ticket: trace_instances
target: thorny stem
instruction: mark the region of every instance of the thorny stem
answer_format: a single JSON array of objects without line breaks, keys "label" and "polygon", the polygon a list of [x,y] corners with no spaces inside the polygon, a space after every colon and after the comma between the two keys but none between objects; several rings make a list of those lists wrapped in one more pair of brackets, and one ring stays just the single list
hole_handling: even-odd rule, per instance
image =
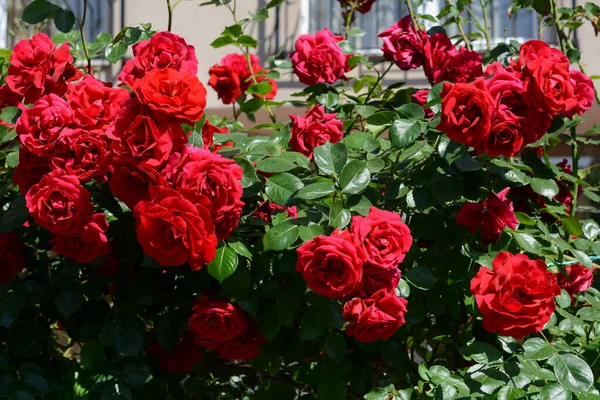
[{"label": "thorny stem", "polygon": [[238,119],[239,114],[238,113],[236,107],[236,103],[234,102],[232,103],[233,109],[233,115],[234,121],[237,121]]},{"label": "thorny stem", "polygon": [[[239,48],[241,49],[246,59],[251,79],[253,84],[257,84],[258,82],[255,74],[252,67],[252,63],[249,50],[247,46],[240,46]],[[238,24],[237,15],[236,17],[237,0],[233,0],[233,7],[229,4],[225,4],[231,13],[233,18],[236,25]],[[269,105],[265,105],[265,108],[268,113],[273,124],[277,122],[276,118],[271,109]]]},{"label": "thorny stem", "polygon": [[484,23],[484,29],[483,33],[485,37],[487,50],[490,51],[492,46],[490,36],[490,28],[488,16],[487,11],[487,0],[480,0],[482,11]]},{"label": "thorny stem", "polygon": [[176,0],[171,6],[171,4],[170,0],[167,0],[168,14],[168,31],[171,32],[172,28],[172,23],[173,11],[182,0]]},{"label": "thorny stem", "polygon": [[87,16],[87,4],[88,0],[84,0],[83,7],[83,15],[79,25],[80,25],[80,31],[82,43],[82,45],[87,62],[87,70],[88,74],[91,74],[92,72],[91,58],[90,58],[85,37],[84,29]]},{"label": "thorny stem", "polygon": [[416,14],[412,5],[411,0],[405,0],[412,23],[417,29],[420,29],[420,26],[417,19]]},{"label": "thorny stem", "polygon": [[351,7],[351,8],[348,12],[346,18],[344,22],[346,39],[350,38],[349,37],[349,33],[350,31],[355,10],[355,6],[352,2]]},{"label": "thorny stem", "polygon": [[463,39],[465,46],[468,50],[472,50],[472,46],[464,30],[460,19],[460,15],[458,15],[454,18],[456,19],[456,24],[459,30],[460,34]]}]

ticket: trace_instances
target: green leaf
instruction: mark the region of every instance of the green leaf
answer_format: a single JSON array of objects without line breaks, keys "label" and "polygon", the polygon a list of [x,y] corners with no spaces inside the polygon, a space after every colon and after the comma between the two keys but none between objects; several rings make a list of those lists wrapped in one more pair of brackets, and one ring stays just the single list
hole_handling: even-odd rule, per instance
[{"label": "green leaf", "polygon": [[377,126],[381,126],[390,125],[398,118],[398,114],[394,112],[390,111],[380,111],[372,115],[367,118],[367,124]]},{"label": "green leaf", "polygon": [[321,172],[326,175],[337,176],[346,164],[348,156],[348,152],[346,146],[342,143],[330,144],[332,143],[328,142],[315,148],[313,152],[314,160]]},{"label": "green leaf", "polygon": [[247,35],[242,35],[237,39],[237,43],[240,45],[249,47],[254,48],[256,48],[258,44],[258,41],[251,36]]},{"label": "green leaf", "polygon": [[317,398],[320,400],[347,400],[347,382],[339,377],[328,377],[322,380],[318,387],[317,394]]},{"label": "green leaf", "polygon": [[498,392],[498,396],[497,399],[500,400],[517,400],[521,399],[526,398],[526,394],[524,390],[519,388],[509,386],[505,386]]},{"label": "green leaf", "polygon": [[436,389],[434,395],[434,400],[454,400],[458,393],[457,389],[446,382],[442,382]]},{"label": "green leaf", "polygon": [[282,4],[285,0],[271,0],[266,6],[267,9],[273,8],[278,6]]},{"label": "green leaf", "polygon": [[125,356],[135,357],[141,351],[144,340],[141,332],[132,326],[122,325],[116,327],[112,333],[115,349],[120,353]]},{"label": "green leaf", "polygon": [[554,349],[544,340],[540,338],[533,338],[526,341],[523,345],[524,351],[523,358],[527,360],[544,360],[550,358],[554,353]]},{"label": "green leaf", "polygon": [[6,158],[6,164],[8,168],[15,168],[19,163],[19,152],[16,151],[10,152]]},{"label": "green leaf", "polygon": [[301,180],[297,177],[288,173],[279,173],[268,178],[265,189],[267,196],[274,202],[282,206],[286,206],[293,195],[304,186]]},{"label": "green leaf", "polygon": [[411,146],[419,136],[421,132],[421,123],[417,121],[405,119],[397,119],[392,124],[389,133],[391,142],[393,147],[401,149]]},{"label": "green leaf", "polygon": [[340,97],[338,93],[331,91],[326,92],[328,93],[321,94],[316,97],[316,99],[319,103],[328,108],[332,108],[339,104]]},{"label": "green leaf", "polygon": [[300,326],[300,331],[301,341],[308,341],[313,340],[321,336],[326,328],[326,324],[323,323],[323,317],[322,313],[315,309],[311,307],[306,313],[302,319]]},{"label": "green leaf", "polygon": [[83,295],[76,291],[71,289],[66,289],[62,291],[55,297],[53,302],[58,311],[66,318],[72,315],[79,310],[82,305],[84,300]]},{"label": "green leaf", "polygon": [[0,326],[7,328],[9,328],[12,324],[18,317],[21,312],[26,309],[28,305],[27,300],[23,297],[13,292],[10,292],[2,297],[0,300]]},{"label": "green leaf", "polygon": [[488,343],[482,342],[474,342],[464,349],[463,356],[468,360],[472,360],[480,364],[497,364],[502,362],[502,353],[495,347]]},{"label": "green leaf", "polygon": [[340,174],[339,181],[340,188],[344,193],[355,194],[362,192],[368,185],[370,181],[370,174],[366,162],[358,160],[351,160],[342,170]]},{"label": "green leaf", "polygon": [[5,122],[9,124],[14,124],[18,118],[21,112],[17,107],[12,106],[8,106],[8,107],[3,108],[1,112],[0,113],[0,119]]},{"label": "green leaf", "polygon": [[[379,148],[380,144],[378,140],[374,138],[372,134],[365,132],[359,132],[346,136],[343,140],[344,144],[346,144],[349,148],[353,149],[362,150],[369,152],[371,152]],[[379,159],[377,160],[384,161]]]},{"label": "green leaf", "polygon": [[266,8],[261,8],[255,14],[251,12],[249,13],[254,21],[261,22],[267,20],[269,17],[268,9]]},{"label": "green leaf", "polygon": [[106,48],[105,52],[105,56],[106,60],[112,63],[116,63],[123,58],[127,51],[127,45],[124,41],[120,41],[116,43],[113,43]]},{"label": "green leaf", "polygon": [[292,65],[291,61],[290,61],[286,59],[277,59],[273,61],[273,62],[276,67],[282,69],[292,69],[293,65]]},{"label": "green leaf", "polygon": [[577,260],[583,265],[587,268],[592,269],[593,265],[591,258],[584,252],[579,250],[572,249],[571,251]]},{"label": "green leaf", "polygon": [[252,254],[250,251],[243,242],[239,241],[235,241],[237,242],[228,242],[228,246],[232,248],[237,254],[247,258],[251,260],[252,258]]},{"label": "green leaf", "polygon": [[38,24],[51,17],[54,12],[60,8],[46,0],[35,0],[23,10],[22,20],[27,23],[32,24]]},{"label": "green leaf", "polygon": [[344,357],[346,350],[346,343],[344,337],[338,333],[334,332],[330,332],[327,336],[324,347],[326,353],[328,357],[336,363],[340,364]]},{"label": "green leaf", "polygon": [[6,126],[2,125],[0,125],[0,144],[2,144],[10,141],[16,138],[17,137],[16,130],[14,129],[10,129]]},{"label": "green leaf", "polygon": [[235,43],[235,39],[231,36],[229,35],[225,35],[219,37],[212,42],[211,45],[214,48],[218,48],[226,46]]},{"label": "green leaf", "polygon": [[221,285],[222,292],[225,296],[234,298],[239,299],[246,297],[250,289],[252,284],[250,274],[247,268],[243,267],[239,267],[233,274],[222,282]]},{"label": "green leaf", "polygon": [[288,171],[292,169],[296,168],[296,164],[286,159],[280,158],[267,158],[259,161],[256,165],[257,170],[269,173],[275,173]]},{"label": "green leaf", "polygon": [[333,182],[317,182],[305,186],[299,190],[295,197],[302,199],[311,200],[317,199],[328,195],[336,191]]},{"label": "green leaf", "polygon": [[555,297],[556,302],[558,303],[559,307],[565,309],[569,307],[571,303],[571,297],[569,293],[566,290],[562,289],[560,295],[556,296]]},{"label": "green leaf", "polygon": [[588,239],[588,240],[593,241],[600,235],[600,226],[596,221],[592,220],[585,220],[583,221],[582,222],[582,228],[584,236]]},{"label": "green leaf", "polygon": [[312,225],[308,226],[300,226],[299,229],[299,235],[302,241],[307,241],[311,240],[315,237],[323,234],[324,232],[324,228],[319,225]]},{"label": "green leaf", "polygon": [[269,229],[263,238],[263,244],[265,250],[281,251],[286,249],[294,243],[298,237],[299,233],[298,226],[290,223],[284,222]]},{"label": "green leaf", "polygon": [[56,28],[62,32],[67,33],[71,31],[75,23],[75,17],[74,13],[70,10],[66,9],[60,9],[59,7],[54,15],[54,21]]},{"label": "green leaf", "polygon": [[551,199],[556,196],[559,192],[558,186],[554,180],[548,179],[532,178],[531,183],[531,188],[537,193],[543,196]]},{"label": "green leaf", "polygon": [[557,383],[550,383],[545,385],[540,393],[539,398],[541,400],[571,400],[572,396],[570,391],[561,385]]},{"label": "green leaf", "polygon": [[148,366],[140,362],[133,362],[128,364],[123,368],[122,373],[123,382],[132,387],[138,387],[142,386],[148,382],[152,379],[152,375],[150,370]]},{"label": "green leaf", "polygon": [[248,93],[251,94],[265,95],[271,92],[273,89],[271,85],[268,81],[263,81],[258,83],[250,85],[247,90]]},{"label": "green leaf", "polygon": [[235,25],[227,26],[225,29],[222,34],[223,35],[228,35],[234,37],[234,38],[240,36],[243,30],[242,25],[238,24],[233,24]]},{"label": "green leaf", "polygon": [[222,247],[217,250],[215,258],[208,265],[208,273],[220,282],[234,273],[238,265],[239,260],[237,255],[235,251],[228,247]]},{"label": "green leaf", "polygon": [[535,220],[534,220],[528,215],[522,212],[515,212],[515,216],[516,216],[519,222],[519,223],[530,226],[535,226],[536,224]]},{"label": "green leaf", "polygon": [[355,37],[363,37],[366,33],[365,31],[357,27],[352,27],[348,32],[348,36]]},{"label": "green leaf", "polygon": [[351,213],[347,210],[340,204],[336,203],[331,207],[329,215],[330,225],[336,228],[342,229],[346,227],[350,223],[351,217]]},{"label": "green leaf", "polygon": [[104,348],[101,342],[97,340],[92,340],[85,343],[82,348],[81,353],[81,361],[84,367],[89,371],[93,373],[98,372],[104,367],[105,363],[105,357]]},{"label": "green leaf", "polygon": [[341,40],[343,41],[338,42],[338,46],[341,48],[345,55],[346,54],[354,54],[356,51],[353,45],[350,41],[346,40]]},{"label": "green leaf", "polygon": [[251,99],[244,102],[240,108],[241,111],[247,114],[252,114],[259,110],[263,105],[264,104],[264,100],[260,98],[251,98]]},{"label": "green leaf", "polygon": [[422,290],[430,290],[434,285],[437,279],[433,276],[430,270],[421,266],[417,266],[412,268],[405,273],[404,276],[408,281],[416,287]]},{"label": "green leaf", "polygon": [[588,364],[584,360],[577,356],[570,354],[560,354],[556,359],[554,365],[554,371],[559,382],[562,385],[566,388],[576,393],[585,393],[591,388],[594,382],[594,378],[593,373]]},{"label": "green leaf", "polygon": [[521,249],[527,252],[541,256],[543,256],[542,251],[542,245],[532,236],[528,234],[519,232],[513,232],[512,234],[515,239],[519,245]]},{"label": "green leaf", "polygon": [[582,227],[580,223],[576,218],[570,216],[566,216],[561,219],[564,228],[568,234],[579,237],[583,235],[583,232]]}]

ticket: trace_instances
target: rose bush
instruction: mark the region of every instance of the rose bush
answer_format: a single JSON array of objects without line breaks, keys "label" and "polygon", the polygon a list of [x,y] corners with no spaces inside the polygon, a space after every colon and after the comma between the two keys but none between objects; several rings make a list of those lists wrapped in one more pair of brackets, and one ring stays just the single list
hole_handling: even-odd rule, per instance
[{"label": "rose bush", "polygon": [[[198,71],[200,51],[171,31],[154,32],[150,26],[127,27],[110,41],[104,34],[93,41],[72,30],[73,12],[45,0],[33,0],[23,13],[24,22],[39,23],[51,18],[62,32],[52,39],[42,32],[14,46],[0,82],[0,205],[0,397],[11,399],[367,399],[600,399],[600,286],[594,279],[600,253],[599,166],[580,167],[587,150],[598,145],[599,127],[582,128],[583,116],[600,99],[571,38],[584,22],[599,28],[600,7],[590,3],[570,9],[551,1],[513,2],[510,14],[530,6],[540,14],[540,32],[555,31],[558,47],[538,40],[492,44],[485,21],[476,21],[470,2],[449,3],[437,16],[419,15],[412,1],[406,2],[409,14],[380,33],[382,59],[368,57],[353,47],[362,31],[352,25],[356,15],[378,7],[375,0],[339,0],[345,32],[319,31],[298,36],[292,52],[261,60],[252,51],[259,43],[247,33],[284,2],[274,0],[245,20],[236,14],[236,1],[212,0],[201,5],[226,8],[233,21],[211,45],[233,50],[207,71]],[[427,87],[383,86],[384,75],[421,68]],[[123,66],[115,84],[95,78],[90,58],[100,56]],[[276,82],[283,71],[293,75],[302,89],[289,100],[282,97]],[[233,110],[228,119],[208,115],[207,91]],[[556,164],[550,158],[559,146],[570,147],[570,158]],[[278,120],[275,109],[289,105],[289,118]],[[454,24],[460,34],[451,38],[443,28]],[[170,27],[177,2],[168,2]],[[130,45],[134,58],[120,63]],[[480,2],[485,14],[492,2]]]}]

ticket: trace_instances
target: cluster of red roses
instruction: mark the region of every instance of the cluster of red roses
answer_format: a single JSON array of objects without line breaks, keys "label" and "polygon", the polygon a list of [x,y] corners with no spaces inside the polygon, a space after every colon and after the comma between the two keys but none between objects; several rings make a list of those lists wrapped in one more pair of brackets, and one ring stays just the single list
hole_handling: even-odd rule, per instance
[{"label": "cluster of red roses", "polygon": [[486,71],[487,79],[479,78],[468,84],[444,84],[441,119],[438,129],[447,134],[450,139],[475,148],[478,153],[486,153],[492,156],[504,155],[511,156],[515,154],[528,144],[536,142],[547,132],[554,117],[560,115],[570,117],[576,114],[582,114],[590,108],[594,100],[593,83],[588,77],[578,71],[570,70],[570,61],[560,50],[552,48],[540,41],[529,41],[522,45],[518,60],[512,60],[506,69],[501,63],[494,63],[488,66]]},{"label": "cluster of red roses", "polygon": [[312,158],[314,148],[329,142],[333,144],[342,140],[344,134],[342,121],[336,119],[337,114],[331,114],[325,113],[325,107],[316,104],[314,107],[306,112],[304,117],[295,115],[290,115],[291,121],[291,135],[290,144],[293,150]]},{"label": "cluster of red roses", "polygon": [[508,252],[500,252],[493,261],[492,269],[482,266],[471,282],[471,291],[475,296],[478,307],[483,316],[483,326],[490,332],[517,338],[521,338],[529,334],[540,332],[548,321],[555,310],[555,297],[564,289],[572,296],[577,293],[587,290],[593,282],[593,270],[578,264],[566,267],[565,274],[549,272],[546,264],[541,260],[531,260],[526,255],[520,254],[514,255]]},{"label": "cluster of red roses", "polygon": [[193,314],[189,319],[189,327],[183,334],[181,339],[174,349],[168,350],[158,344],[151,345],[145,350],[158,357],[158,363],[161,369],[170,372],[186,372],[190,370],[203,358],[203,354],[198,347],[216,352],[219,358],[230,360],[238,360],[252,358],[260,354],[260,346],[266,342],[256,326],[238,306],[225,301],[214,300],[204,297],[197,301],[193,308]]},{"label": "cluster of red roses", "polygon": [[[219,98],[226,104],[231,104],[244,94],[253,83],[260,83],[265,81],[269,83],[271,87],[271,91],[264,95],[264,99],[271,100],[276,96],[277,90],[277,85],[274,80],[264,75],[266,71],[260,64],[260,59],[254,55],[249,55],[248,58],[243,54],[237,54],[233,53],[227,55],[217,64],[209,69],[210,78],[208,83],[217,93]],[[263,97],[256,94],[254,95],[258,97]]]},{"label": "cluster of red roses", "polygon": [[398,266],[404,259],[412,244],[412,238],[409,228],[402,222],[400,215],[372,207],[367,217],[354,216],[349,231],[335,230],[330,236],[319,236],[305,243],[297,249],[298,260],[296,266],[297,272],[301,273],[309,288],[316,293],[332,299],[349,300],[343,308],[343,318],[347,322],[346,331],[349,336],[355,337],[360,341],[367,342],[379,339],[389,339],[404,322],[407,301],[396,296],[395,291],[401,276]]},{"label": "cluster of red roses", "polygon": [[[123,88],[115,88],[88,75],[76,83],[69,83],[79,77],[69,57],[64,64],[54,60],[62,50],[37,44],[52,42],[45,34],[36,35],[32,40],[20,42],[11,58],[11,70],[6,83],[20,81],[15,88],[34,106],[24,109],[15,129],[21,142],[20,163],[12,177],[26,198],[29,211],[34,221],[54,234],[54,252],[73,258],[78,263],[87,263],[111,250],[105,232],[109,226],[103,213],[95,213],[89,193],[83,185],[91,180],[108,181],[112,192],[133,211],[137,221],[138,239],[147,254],[166,267],[187,263],[196,270],[214,257],[218,240],[226,238],[238,224],[242,205],[241,169],[234,162],[208,151],[214,131],[209,124],[203,134],[208,149],[187,147],[188,138],[181,125],[192,125],[202,118],[206,101],[206,91],[196,76],[197,62],[193,47],[186,44],[183,38],[168,32],[162,32],[134,46],[134,56],[119,78],[132,87],[135,97]],[[46,61],[43,66],[30,64],[31,54]]]}]

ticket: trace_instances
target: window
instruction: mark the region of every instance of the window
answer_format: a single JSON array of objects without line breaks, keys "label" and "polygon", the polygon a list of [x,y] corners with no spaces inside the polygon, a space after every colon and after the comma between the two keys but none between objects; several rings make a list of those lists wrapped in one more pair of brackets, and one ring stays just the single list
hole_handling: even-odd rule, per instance
[{"label": "window", "polygon": [[[84,26],[85,32],[86,40],[90,41],[94,41],[97,35],[103,32],[113,34],[113,0],[88,0],[86,20],[85,27]],[[80,19],[83,14],[83,1],[79,0],[60,0],[55,3],[73,11],[77,18]],[[78,26],[76,22],[75,30]]]},{"label": "window", "polygon": [[[495,43],[510,39],[515,39],[522,41],[537,38],[537,32],[539,20],[534,11],[522,10],[510,17],[506,11],[513,0],[489,0],[488,11],[492,38]],[[381,42],[376,35],[407,14],[406,6],[403,1],[393,0],[377,0],[373,5],[372,10],[365,15],[357,14],[354,26],[358,26],[366,32],[361,39],[353,38],[356,47],[367,51],[379,49]],[[341,13],[341,9],[337,0],[303,0],[309,2],[309,31],[313,33],[326,27],[330,28],[334,32],[343,32],[343,23]],[[437,15],[446,2],[442,0],[426,1],[419,9],[419,13],[424,14]],[[475,1],[468,6],[476,16],[482,16],[482,10],[479,2]],[[479,40],[474,44],[476,48],[484,49],[485,45],[484,40]],[[478,29],[469,23],[465,27],[466,32],[474,32]],[[447,33],[452,36],[457,33],[456,26],[450,26]]]}]

